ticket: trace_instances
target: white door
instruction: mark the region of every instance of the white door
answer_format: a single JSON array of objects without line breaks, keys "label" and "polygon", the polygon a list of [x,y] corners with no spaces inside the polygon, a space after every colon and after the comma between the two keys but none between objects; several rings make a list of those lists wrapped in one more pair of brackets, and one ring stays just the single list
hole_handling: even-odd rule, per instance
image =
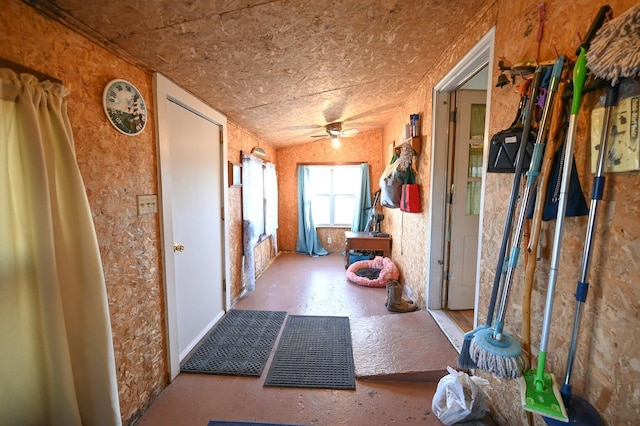
[{"label": "white door", "polygon": [[224,313],[222,247],[221,189],[220,130],[218,125],[184,107],[169,101],[168,106],[170,156],[169,161],[171,180],[173,238],[178,345],[181,361]]},{"label": "white door", "polygon": [[449,258],[447,308],[451,310],[474,309],[478,247],[479,221],[483,167],[483,139],[485,126],[486,90],[458,90],[457,95],[456,124],[451,192],[450,235],[450,251]]}]

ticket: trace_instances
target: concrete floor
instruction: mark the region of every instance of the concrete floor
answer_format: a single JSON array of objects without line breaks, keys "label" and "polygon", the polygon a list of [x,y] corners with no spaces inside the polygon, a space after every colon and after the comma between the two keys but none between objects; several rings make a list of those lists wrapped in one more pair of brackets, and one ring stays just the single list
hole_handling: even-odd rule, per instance
[{"label": "concrete floor", "polygon": [[403,314],[391,314],[384,306],[386,292],[384,288],[371,288],[355,285],[346,280],[342,256],[334,254],[317,258],[285,252],[279,256],[257,281],[256,290],[242,298],[233,308],[240,309],[282,310],[295,315],[329,315],[350,317],[357,378],[356,391],[263,387],[269,364],[258,378],[195,374],[181,374],[159,396],[136,424],[141,426],[152,425],[206,425],[210,419],[312,425],[442,425],[431,411],[431,403],[439,378],[446,374],[446,365],[456,366],[457,353],[426,311]]}]

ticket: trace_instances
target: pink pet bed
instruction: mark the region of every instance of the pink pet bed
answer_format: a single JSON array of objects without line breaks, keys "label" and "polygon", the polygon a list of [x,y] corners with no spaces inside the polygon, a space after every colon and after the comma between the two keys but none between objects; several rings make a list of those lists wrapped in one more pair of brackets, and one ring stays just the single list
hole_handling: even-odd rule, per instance
[{"label": "pink pet bed", "polygon": [[[374,287],[385,287],[388,280],[391,279],[398,280],[400,274],[397,267],[390,258],[380,256],[376,256],[373,260],[364,260],[355,262],[350,265],[346,272],[347,279],[352,282],[363,286]],[[358,275],[357,272],[366,269],[379,269],[380,272],[376,279]]]}]

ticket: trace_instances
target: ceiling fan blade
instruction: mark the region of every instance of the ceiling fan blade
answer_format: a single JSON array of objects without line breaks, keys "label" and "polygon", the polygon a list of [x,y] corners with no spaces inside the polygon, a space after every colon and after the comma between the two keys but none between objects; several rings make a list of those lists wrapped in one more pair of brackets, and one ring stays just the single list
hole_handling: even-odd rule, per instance
[{"label": "ceiling fan blade", "polygon": [[359,133],[359,130],[354,128],[350,129],[347,129],[340,132],[340,136],[343,137],[350,137],[355,135]]},{"label": "ceiling fan blade", "polygon": [[322,134],[324,135],[312,135],[311,138],[319,138],[321,139],[328,138],[328,135],[326,134]]}]

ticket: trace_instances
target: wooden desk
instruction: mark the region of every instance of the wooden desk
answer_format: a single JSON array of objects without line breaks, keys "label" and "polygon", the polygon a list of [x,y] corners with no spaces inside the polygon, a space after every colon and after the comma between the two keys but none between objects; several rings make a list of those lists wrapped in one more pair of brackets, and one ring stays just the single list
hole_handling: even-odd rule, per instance
[{"label": "wooden desk", "polygon": [[385,237],[375,237],[370,234],[372,233],[364,232],[354,232],[346,231],[345,234],[346,243],[345,262],[345,269],[349,267],[350,250],[360,250],[381,251],[385,257],[391,257],[392,241],[391,236]]}]

